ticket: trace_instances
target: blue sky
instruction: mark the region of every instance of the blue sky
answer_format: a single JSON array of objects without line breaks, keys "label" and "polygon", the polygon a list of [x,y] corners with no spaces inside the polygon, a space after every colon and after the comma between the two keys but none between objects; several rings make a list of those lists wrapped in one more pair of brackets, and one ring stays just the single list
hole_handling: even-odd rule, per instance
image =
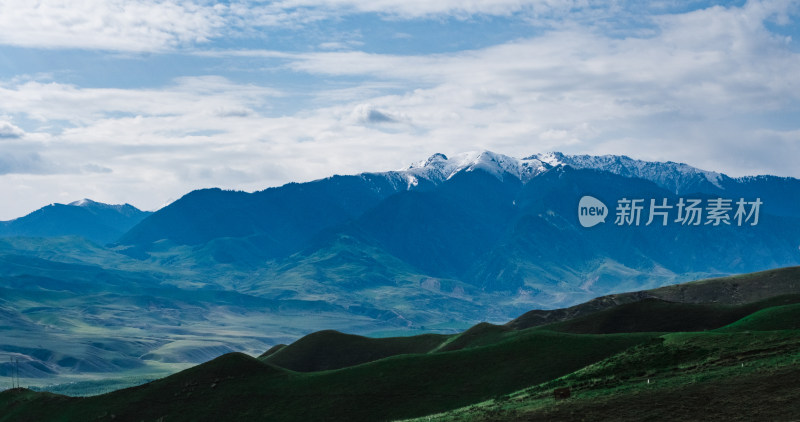
[{"label": "blue sky", "polygon": [[800,177],[800,24],[800,4],[788,0],[716,2],[703,1],[547,0],[443,1],[399,0],[303,0],[234,2],[137,0],[36,1],[4,0],[0,2],[0,196],[0,219],[15,218],[46,204],[85,198],[155,210],[193,189],[214,186],[252,191],[293,181],[303,181],[339,174],[397,169],[437,152],[450,154],[483,148],[518,157],[546,151],[595,154],[623,154],[642,159],[677,161],[735,176],[764,173]]}]

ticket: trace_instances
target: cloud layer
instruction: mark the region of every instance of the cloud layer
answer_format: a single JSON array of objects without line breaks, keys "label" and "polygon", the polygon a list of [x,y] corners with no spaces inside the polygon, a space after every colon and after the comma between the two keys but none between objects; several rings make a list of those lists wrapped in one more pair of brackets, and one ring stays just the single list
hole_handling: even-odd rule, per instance
[{"label": "cloud layer", "polygon": [[208,6],[191,2],[144,0],[125,1],[121,0],[84,0],[80,1],[58,0],[8,0],[0,3],[0,43],[28,47],[61,48],[81,48],[129,51],[158,51],[186,44],[206,41],[210,37],[217,35],[225,20],[221,14],[226,8],[222,6]]},{"label": "cloud layer", "polygon": [[[0,43],[33,47],[162,52],[178,66],[189,60],[203,60],[203,68],[181,67],[183,75],[149,86],[87,86],[60,80],[58,75],[17,75],[0,81],[0,196],[17,199],[0,211],[0,219],[12,218],[47,203],[88,197],[105,202],[130,202],[145,209],[155,209],[192,189],[213,186],[250,190],[337,174],[398,168],[436,152],[452,153],[483,148],[518,156],[555,149],[570,153],[623,154],[645,159],[680,161],[734,175],[769,173],[800,177],[794,158],[800,156],[800,82],[795,74],[800,65],[800,52],[785,30],[798,16],[797,6],[788,1],[751,1],[742,6],[708,6],[683,12],[614,10],[614,2],[546,1],[471,2],[329,1],[296,1],[268,3],[114,2],[20,2],[14,16],[5,13],[15,2],[0,2]],[[313,27],[323,21],[354,14],[367,14],[380,21],[449,25],[436,19],[466,20],[499,15],[532,30],[491,45],[437,53],[389,54],[367,40],[300,51],[270,49],[268,41],[244,46],[236,41],[251,31],[270,36],[265,26]],[[591,25],[587,16],[613,16],[620,30],[609,30],[610,19]],[[411,39],[425,35],[409,30]]]}]

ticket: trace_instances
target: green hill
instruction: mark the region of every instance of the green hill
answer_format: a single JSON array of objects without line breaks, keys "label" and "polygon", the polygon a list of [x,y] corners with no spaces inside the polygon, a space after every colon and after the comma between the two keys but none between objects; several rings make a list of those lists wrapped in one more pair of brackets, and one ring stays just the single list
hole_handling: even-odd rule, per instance
[{"label": "green hill", "polygon": [[557,323],[546,325],[547,329],[572,333],[603,334],[610,333],[702,331],[716,329],[735,322],[744,317],[758,311],[775,306],[800,303],[800,295],[784,295],[743,305],[729,305],[693,303],[678,303],[652,298],[616,306],[588,315]]},{"label": "green hill", "polygon": [[651,334],[621,335],[578,335],[526,329],[513,338],[488,346],[450,352],[401,355],[338,370],[307,373],[292,372],[240,354],[229,354],[210,362],[145,385],[90,398],[68,398],[64,396],[20,394],[10,392],[0,393],[0,421],[64,421],[109,420],[124,421],[155,420],[168,415],[170,421],[224,420],[250,421],[271,420],[289,421],[326,420],[370,421],[388,418],[411,417],[445,410],[483,400],[564,375],[652,338]]},{"label": "green hill", "polygon": [[509,327],[517,329],[543,325],[573,319],[617,306],[641,301],[645,299],[659,299],[667,302],[704,304],[737,305],[752,303],[783,295],[800,294],[800,267],[789,267],[728,277],[709,279],[661,287],[656,289],[603,296],[569,308],[550,310],[534,310],[526,313],[506,324]]},{"label": "green hill", "polygon": [[[455,336],[429,335],[375,339],[329,331],[315,332],[289,345],[278,345],[256,358],[235,352],[148,384],[88,398],[76,398],[16,389],[0,393],[0,421],[84,421],[88,420],[145,421],[268,420],[288,421],[327,420],[370,421],[427,416],[440,420],[591,420],[692,419],[701,414],[707,420],[782,420],[798,407],[800,389],[795,387],[800,347],[800,281],[798,267],[737,277],[724,278],[602,298],[569,309],[530,312],[504,326],[481,323]],[[569,386],[574,396],[565,402],[553,400],[553,388]],[[708,416],[706,405],[728,406]],[[774,294],[769,294],[771,283],[775,283]],[[777,402],[787,404],[776,410]]]},{"label": "green hill", "polygon": [[427,353],[441,344],[448,336],[443,335],[429,334],[407,337],[379,338],[370,338],[361,336],[346,334],[331,330],[325,330],[310,334],[285,347],[271,353],[267,352],[261,359],[287,369],[300,372],[309,372],[336,369],[373,361],[400,354]]},{"label": "green hill", "polygon": [[717,330],[721,332],[744,331],[800,330],[800,304],[796,303],[788,305],[777,306],[761,310]]},{"label": "green hill", "polygon": [[[416,422],[491,421],[495,422],[529,420],[566,421],[581,420],[588,421],[695,420],[718,421],[750,421],[757,420],[786,421],[795,420],[800,413],[800,389],[796,388],[800,375],[800,330],[776,331],[722,333],[710,332],[667,334],[657,341],[639,345],[565,376],[506,395],[451,411],[418,418]],[[554,400],[553,389],[570,387],[571,398],[564,400]]]}]

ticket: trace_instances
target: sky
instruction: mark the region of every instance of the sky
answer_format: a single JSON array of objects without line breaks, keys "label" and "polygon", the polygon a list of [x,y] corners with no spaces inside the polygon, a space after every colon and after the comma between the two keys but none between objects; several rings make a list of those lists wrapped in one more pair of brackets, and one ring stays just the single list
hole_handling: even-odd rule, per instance
[{"label": "sky", "polygon": [[623,154],[637,159],[681,162],[734,176],[761,174],[800,177],[800,2],[793,0],[748,1],[520,0],[286,0],[282,1],[42,0],[0,0],[0,221],[19,217],[44,205],[87,198],[106,203],[126,203],[153,211],[195,189],[211,187],[252,191],[340,174],[399,169],[438,152],[449,155],[471,150],[489,150],[521,158],[538,152],[559,151],[571,154]]}]

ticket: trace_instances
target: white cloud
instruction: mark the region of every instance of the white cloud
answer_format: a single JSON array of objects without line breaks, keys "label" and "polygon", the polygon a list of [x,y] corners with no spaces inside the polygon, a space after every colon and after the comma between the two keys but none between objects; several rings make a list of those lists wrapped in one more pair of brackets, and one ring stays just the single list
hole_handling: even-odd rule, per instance
[{"label": "white cloud", "polygon": [[[267,64],[269,75],[286,72],[312,79],[308,87],[274,89],[266,77],[261,83],[241,83],[214,76],[180,78],[166,86],[145,89],[89,88],[73,84],[27,80],[0,83],[0,122],[0,133],[18,134],[2,140],[6,161],[0,163],[0,197],[25,198],[4,208],[0,219],[14,217],[64,195],[69,200],[87,197],[106,202],[129,202],[150,210],[193,189],[214,186],[250,190],[337,174],[398,168],[436,152],[452,153],[483,148],[518,156],[550,150],[580,153],[621,153],[644,159],[680,161],[737,175],[755,172],[800,176],[793,160],[800,148],[797,123],[785,123],[789,129],[770,128],[770,114],[800,111],[800,88],[794,71],[800,67],[800,54],[764,27],[765,20],[778,20],[788,9],[787,3],[751,2],[744,7],[715,8],[654,18],[656,29],[645,36],[614,37],[584,26],[561,27],[539,35],[481,49],[444,54],[402,56],[351,51],[308,53],[236,50],[197,53],[229,63]],[[400,7],[400,3],[329,2],[322,5],[353,8]],[[299,112],[283,112],[276,101],[296,101]],[[279,7],[306,7],[312,3],[282,2]],[[484,3],[464,3],[466,7],[486,7]],[[41,173],[59,171],[58,177]]]},{"label": "white cloud", "polygon": [[177,79],[174,85],[161,88],[143,89],[99,88],[82,88],[74,85],[49,82],[28,81],[21,83],[0,83],[0,111],[10,114],[24,112],[27,118],[44,122],[65,121],[75,125],[90,124],[106,118],[121,115],[133,118],[137,116],[172,116],[189,115],[222,117],[229,116],[244,116],[251,113],[252,109],[266,106],[270,98],[282,95],[278,90],[252,85],[235,84],[222,77],[206,76],[202,77],[186,77]]},{"label": "white cloud", "polygon": [[[299,28],[324,21],[335,21],[352,14],[374,14],[383,19],[405,20],[455,18],[464,20],[489,16],[519,16],[536,25],[552,26],[550,19],[588,22],[601,21],[620,12],[615,1],[561,0],[292,0],[270,2],[245,0],[221,3],[203,0],[84,0],[80,1],[58,0],[5,0],[0,3],[0,44],[26,47],[90,49],[137,52],[159,52],[184,47],[191,48],[217,38],[239,37],[263,39],[265,30],[276,28]],[[346,47],[354,45],[349,40],[337,41]],[[332,43],[322,48],[336,47]]]},{"label": "white cloud", "polygon": [[0,140],[5,139],[15,139],[23,137],[24,131],[18,127],[6,121],[0,120]]},{"label": "white cloud", "polygon": [[0,175],[14,173],[41,174],[53,173],[52,166],[37,153],[17,154],[7,152],[0,157]]},{"label": "white cloud", "polygon": [[327,10],[348,11],[366,13],[378,13],[405,18],[415,18],[445,15],[452,15],[465,17],[475,15],[508,15],[523,11],[529,11],[534,14],[551,13],[555,11],[566,13],[573,9],[589,6],[590,1],[581,0],[441,0],[437,1],[421,0],[287,0],[274,3],[272,7],[288,10],[299,8],[319,8]]},{"label": "white cloud", "polygon": [[516,0],[463,2],[393,1],[366,2],[360,1],[290,1],[265,4],[261,2],[235,2],[229,5],[213,4],[202,1],[152,0],[87,0],[81,1],[59,0],[5,0],[0,3],[0,44],[28,47],[93,49],[121,51],[161,51],[203,43],[227,33],[252,35],[264,27],[304,25],[350,13],[373,12],[413,17],[435,14],[508,14],[534,2],[521,2]]},{"label": "white cloud", "polygon": [[157,51],[205,41],[217,34],[225,22],[222,16],[224,8],[220,6],[208,6],[185,1],[159,0],[85,0],[81,1],[59,0],[5,0],[0,3],[0,43],[28,47],[61,48],[80,48],[131,51]]},{"label": "white cloud", "polygon": [[592,101],[592,96],[599,95],[616,103],[615,108],[626,107],[637,113],[645,106],[657,111],[710,109],[725,106],[723,113],[781,107],[785,102],[800,99],[800,89],[791,70],[800,64],[800,57],[772,38],[763,27],[743,28],[724,12],[707,17],[707,21],[722,20],[718,33],[702,34],[709,29],[701,21],[691,28],[684,25],[666,25],[661,36],[647,39],[613,39],[585,30],[551,32],[545,36],[474,51],[432,56],[396,56],[351,52],[315,53],[298,56],[289,66],[299,71],[340,76],[363,76],[382,79],[400,79],[431,86],[459,85],[467,89],[474,88],[472,101],[479,102],[493,96],[525,92],[543,99],[552,98],[564,103],[570,95],[581,95],[584,101]]},{"label": "white cloud", "polygon": [[405,119],[401,116],[398,116],[391,112],[377,108],[370,104],[358,104],[353,110],[351,114],[353,122],[370,125],[382,125],[398,123]]}]

